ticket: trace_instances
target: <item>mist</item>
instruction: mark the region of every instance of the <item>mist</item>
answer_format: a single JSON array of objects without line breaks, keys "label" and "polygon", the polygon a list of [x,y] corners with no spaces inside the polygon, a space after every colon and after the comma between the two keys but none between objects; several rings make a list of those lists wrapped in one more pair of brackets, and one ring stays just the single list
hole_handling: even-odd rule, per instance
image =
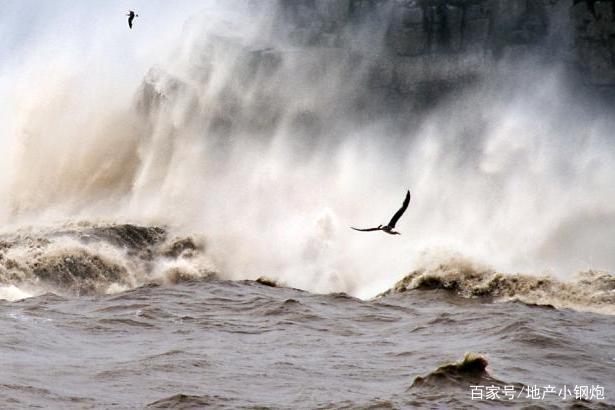
[{"label": "mist", "polygon": [[[79,220],[166,226],[178,235],[203,237],[208,261],[222,278],[236,279],[268,277],[286,285],[316,292],[344,292],[360,297],[372,297],[415,268],[460,256],[503,272],[546,273],[565,279],[579,270],[615,270],[615,149],[610,141],[615,124],[611,110],[579,92],[565,67],[535,56],[501,60],[493,67],[482,52],[468,53],[462,61],[444,58],[433,71],[455,70],[460,80],[434,103],[422,104],[420,88],[410,98],[381,85],[391,70],[386,64],[386,33],[381,24],[385,9],[376,18],[358,22],[329,44],[314,44],[307,34],[279,22],[285,11],[271,4],[236,1],[201,5],[134,2],[140,15],[132,32],[125,27],[123,3],[96,2],[97,13],[85,12],[83,6],[43,11],[48,28],[12,41],[0,69],[1,115],[0,218],[4,232],[27,226],[51,226]],[[348,228],[385,224],[402,202],[406,188],[413,192],[409,209],[397,226],[402,236],[360,233]],[[409,66],[397,82],[410,83],[416,76],[436,76],[424,67]],[[34,2],[14,7],[3,19],[32,11]]]}]

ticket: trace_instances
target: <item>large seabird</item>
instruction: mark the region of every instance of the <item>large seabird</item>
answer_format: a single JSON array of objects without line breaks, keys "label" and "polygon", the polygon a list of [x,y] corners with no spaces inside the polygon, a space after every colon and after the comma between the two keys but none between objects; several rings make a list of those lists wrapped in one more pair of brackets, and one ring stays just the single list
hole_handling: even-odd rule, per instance
[{"label": "large seabird", "polygon": [[411,196],[408,190],[401,208],[397,211],[390,221],[387,226],[380,225],[375,228],[369,228],[363,229],[352,227],[351,228],[355,230],[364,232],[375,231],[382,231],[392,235],[400,235],[401,233],[394,230],[396,224],[406,210],[409,204]]}]

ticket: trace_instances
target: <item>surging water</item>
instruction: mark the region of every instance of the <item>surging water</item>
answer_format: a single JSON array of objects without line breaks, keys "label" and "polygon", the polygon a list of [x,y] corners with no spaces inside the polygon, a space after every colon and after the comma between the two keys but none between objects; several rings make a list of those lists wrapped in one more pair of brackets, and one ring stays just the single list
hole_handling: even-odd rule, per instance
[{"label": "surging water", "polygon": [[[612,336],[613,316],[531,307],[516,303],[494,303],[460,298],[443,291],[412,290],[375,301],[363,301],[339,294],[317,295],[292,289],[267,287],[254,282],[208,281],[185,281],[172,286],[150,285],[112,296],[67,298],[50,294],[14,303],[0,302],[2,337],[3,370],[0,374],[0,406],[20,409],[33,405],[56,408],[204,408],[272,407],[278,409],[305,408],[493,408],[497,406],[547,406],[551,408],[612,408],[614,383]],[[470,399],[470,385],[515,387],[515,400],[478,400]],[[603,387],[606,400],[582,401],[560,394],[564,386],[574,391],[574,385]],[[533,386],[556,386],[556,392],[539,401],[527,398],[527,388]],[[486,369],[479,358],[460,363],[467,351],[486,356]]]},{"label": "surging water", "polygon": [[[495,405],[611,408],[615,392],[613,334],[615,298],[615,207],[615,149],[610,141],[615,122],[609,107],[581,92],[564,67],[535,55],[497,60],[486,50],[471,50],[462,55],[434,54],[421,62],[396,57],[386,49],[386,20],[391,2],[352,2],[377,5],[371,18],[357,19],[336,36],[329,31],[345,1],[305,2],[324,9],[326,24],[311,32],[309,7],[290,25],[283,4],[293,7],[303,2],[204,1],[198,13],[190,2],[134,1],[139,16],[132,30],[111,25],[125,14],[123,2],[24,1],[3,4],[0,25],[0,180],[0,407],[93,408],[245,407],[304,408],[491,408]],[[401,203],[406,189],[412,190],[412,202],[397,226],[403,235],[362,234],[348,228],[386,223]],[[471,400],[470,386],[512,387],[518,396],[512,401]],[[584,401],[560,397],[565,386],[603,387],[603,396]],[[559,392],[539,401],[527,397],[528,387],[553,385]],[[26,15],[32,31],[20,29]]]},{"label": "surging water", "polygon": [[[375,66],[382,68],[381,33],[368,21],[337,47],[298,47],[276,36],[275,9],[236,2],[226,10],[220,4],[190,18],[166,59],[144,73],[141,85],[124,83],[120,92],[96,75],[59,63],[50,69],[37,59],[36,49],[26,72],[12,73],[19,117],[2,119],[13,126],[2,138],[6,156],[1,213],[4,221],[19,226],[69,220],[134,222],[167,225],[180,234],[197,234],[206,237],[208,255],[219,274],[229,278],[254,278],[265,274],[292,286],[319,292],[341,291],[361,296],[373,296],[425,260],[457,252],[504,272],[550,273],[561,276],[588,268],[612,270],[615,264],[613,249],[614,150],[608,140],[613,118],[574,94],[560,69],[531,61],[490,69],[482,56],[469,56],[473,63],[453,66],[482,78],[431,108],[396,105],[390,90],[379,89],[372,78]],[[354,233],[347,226],[385,223],[399,204],[407,187],[413,191],[413,202],[401,222],[402,239]],[[434,75],[413,69],[405,77]]]}]

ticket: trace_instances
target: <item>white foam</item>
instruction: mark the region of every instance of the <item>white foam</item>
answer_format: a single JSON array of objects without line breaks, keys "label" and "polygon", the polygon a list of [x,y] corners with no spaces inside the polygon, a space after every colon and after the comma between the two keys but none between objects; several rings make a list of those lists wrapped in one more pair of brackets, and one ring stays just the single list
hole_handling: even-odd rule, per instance
[{"label": "white foam", "polygon": [[[149,24],[151,37],[139,37],[147,25],[144,17],[130,34],[130,44],[123,44],[124,32],[97,30],[97,48],[65,46],[58,56],[45,47],[55,37],[37,37],[40,47],[23,46],[24,61],[6,73],[5,88],[13,109],[0,112],[0,125],[11,134],[0,143],[9,161],[0,165],[0,222],[23,224],[52,218],[134,220],[147,225],[161,222],[207,236],[209,254],[221,272],[231,278],[255,278],[265,275],[293,286],[314,291],[372,295],[407,272],[422,249],[447,248],[505,271],[542,272],[548,266],[559,272],[590,268],[615,270],[611,239],[615,233],[615,148],[609,139],[615,126],[612,116],[583,110],[576,96],[570,94],[557,69],[534,66],[505,71],[447,106],[438,106],[416,126],[399,135],[390,135],[397,125],[384,120],[357,127],[345,112],[349,95],[367,88],[348,74],[342,51],[331,48],[290,49],[279,47],[280,66],[274,75],[244,85],[247,54],[259,49],[265,33],[250,14],[231,12],[227,2],[209,2],[209,14],[203,19],[191,19],[173,47],[167,31],[159,58],[152,58],[160,40]],[[347,226],[385,224],[399,206],[408,187],[414,198],[398,227],[401,237],[353,232]],[[275,112],[280,123],[260,136],[247,118],[266,121],[268,109]],[[82,28],[74,32],[62,30],[63,44],[80,43]],[[106,7],[100,20],[91,22],[107,28],[112,9]],[[219,137],[210,129],[220,122],[232,135]],[[157,274],[169,281],[178,270],[161,267]],[[170,20],[165,18],[164,29],[179,33],[177,19]],[[143,106],[162,104],[145,115],[134,104],[135,98]],[[296,122],[306,121],[306,136],[291,126]],[[158,68],[146,76],[147,68],[155,62]],[[149,52],[140,55],[136,50],[145,44]],[[328,63],[331,69],[314,78]],[[189,274],[193,268],[178,266]],[[147,77],[143,85],[134,80]]]},{"label": "white foam", "polygon": [[27,292],[21,289],[14,285],[7,285],[3,286],[0,286],[0,299],[11,301],[15,301],[35,296],[35,294]]}]

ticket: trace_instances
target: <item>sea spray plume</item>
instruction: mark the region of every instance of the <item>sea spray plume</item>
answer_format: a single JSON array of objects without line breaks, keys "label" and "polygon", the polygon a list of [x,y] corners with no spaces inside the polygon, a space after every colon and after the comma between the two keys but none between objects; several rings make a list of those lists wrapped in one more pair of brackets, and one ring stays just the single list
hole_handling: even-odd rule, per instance
[{"label": "sea spray plume", "polygon": [[[91,99],[76,90],[107,88],[100,76],[80,76],[73,82],[62,79],[61,70],[48,72],[36,64],[32,70],[46,78],[43,101],[25,104],[12,147],[11,178],[3,178],[2,215],[18,223],[74,218],[139,221],[146,225],[162,223],[207,233],[209,254],[227,278],[254,278],[266,275],[295,287],[324,292],[343,291],[370,297],[390,284],[423,248],[442,247],[488,262],[500,271],[555,271],[565,273],[588,267],[612,269],[615,265],[609,241],[597,241],[596,246],[579,248],[580,237],[609,237],[612,225],[582,223],[593,214],[613,215],[615,152],[608,140],[614,122],[608,112],[574,91],[564,70],[532,55],[494,62],[488,49],[475,53],[439,52],[436,43],[417,54],[391,46],[390,29],[399,23],[385,10],[335,9],[337,23],[299,25],[303,14],[290,17],[275,3],[234,9],[219,2],[208,11],[190,18],[171,58],[162,58],[152,70],[137,73],[145,78],[135,91],[133,107],[124,95]],[[386,204],[398,201],[394,192],[408,183],[422,200],[407,217],[417,235],[412,242],[365,241],[334,230],[326,239],[316,234],[324,212],[336,227],[364,217],[356,203],[371,203],[371,196],[380,198],[370,213],[390,213]],[[402,15],[411,23],[415,10],[407,3]],[[22,95],[42,93],[40,88],[26,87]],[[566,226],[578,226],[582,235],[576,238]],[[317,21],[328,13],[316,10]],[[364,186],[378,187],[367,195]],[[273,36],[283,30],[289,36]],[[317,258],[308,258],[318,248]]]}]

